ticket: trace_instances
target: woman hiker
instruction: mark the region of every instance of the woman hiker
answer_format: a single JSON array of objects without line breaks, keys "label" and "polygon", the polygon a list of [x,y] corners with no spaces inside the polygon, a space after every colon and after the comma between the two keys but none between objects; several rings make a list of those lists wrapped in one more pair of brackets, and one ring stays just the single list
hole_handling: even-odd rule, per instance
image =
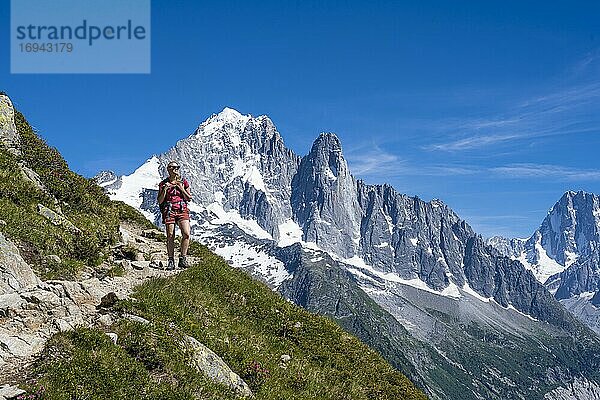
[{"label": "woman hiker", "polygon": [[158,200],[162,216],[162,220],[166,228],[167,240],[168,262],[167,270],[175,270],[174,255],[175,224],[177,224],[182,234],[178,267],[187,269],[188,265],[186,257],[189,245],[190,235],[189,210],[187,204],[192,198],[188,181],[181,178],[180,171],[180,167],[177,162],[172,161],[168,164],[167,169],[169,176],[159,183]]}]

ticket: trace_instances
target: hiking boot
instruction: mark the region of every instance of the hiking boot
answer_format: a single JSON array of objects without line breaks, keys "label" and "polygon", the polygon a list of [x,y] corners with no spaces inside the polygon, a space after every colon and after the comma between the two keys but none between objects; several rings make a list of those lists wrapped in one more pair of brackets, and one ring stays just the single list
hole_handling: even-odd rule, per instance
[{"label": "hiking boot", "polygon": [[168,264],[166,270],[173,270],[175,269],[175,265],[174,258],[169,258],[168,260]]},{"label": "hiking boot", "polygon": [[186,256],[181,256],[180,258],[179,256],[178,268],[183,269],[185,269],[189,267]]}]

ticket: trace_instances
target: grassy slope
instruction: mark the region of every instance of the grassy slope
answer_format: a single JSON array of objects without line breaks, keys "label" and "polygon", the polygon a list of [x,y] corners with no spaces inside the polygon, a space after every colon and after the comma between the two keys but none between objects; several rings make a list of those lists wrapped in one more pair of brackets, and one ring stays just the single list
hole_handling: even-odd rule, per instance
[{"label": "grassy slope", "polygon": [[[292,304],[243,272],[233,268],[202,246],[194,244],[194,254],[202,257],[202,262],[174,277],[152,280],[137,288],[133,301],[120,302],[118,309],[139,315],[153,322],[149,326],[122,319],[113,329],[120,336],[116,346],[100,331],[84,329],[57,335],[47,345],[44,356],[39,359],[34,369],[34,383],[31,387],[32,392],[43,386],[48,399],[90,398],[94,399],[109,398],[119,399],[190,398],[195,393],[206,399],[226,399],[235,397],[228,389],[212,384],[190,367],[189,355],[177,345],[184,334],[195,337],[222,357],[230,367],[247,381],[258,399],[425,399],[424,395],[405,377],[384,361],[382,357],[328,319],[308,312]],[[283,368],[279,357],[284,354],[290,355],[291,359]]]},{"label": "grassy slope", "polygon": [[[11,154],[0,147],[0,218],[7,223],[2,229],[3,233],[16,243],[25,259],[30,263],[43,278],[73,278],[85,265],[95,267],[101,263],[105,257],[103,250],[109,245],[117,242],[119,220],[125,218],[140,218],[122,203],[111,202],[93,182],[69,170],[67,163],[56,149],[50,147],[34,132],[21,113],[16,112],[15,121],[22,145],[22,155],[18,157]],[[37,204],[41,204],[55,211],[60,211],[83,232],[74,233],[53,224],[37,212]],[[47,192],[37,189],[34,184],[22,177],[19,164],[23,164],[34,170],[39,176]],[[61,259],[61,264],[54,264],[45,257],[51,254],[58,255]]]}]

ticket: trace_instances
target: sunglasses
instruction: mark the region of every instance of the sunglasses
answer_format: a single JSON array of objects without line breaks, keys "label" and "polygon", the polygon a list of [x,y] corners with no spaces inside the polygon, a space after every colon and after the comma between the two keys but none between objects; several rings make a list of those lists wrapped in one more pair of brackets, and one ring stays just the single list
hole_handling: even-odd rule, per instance
[{"label": "sunglasses", "polygon": [[181,168],[180,167],[180,166],[170,166],[167,168],[172,169],[176,170]]}]

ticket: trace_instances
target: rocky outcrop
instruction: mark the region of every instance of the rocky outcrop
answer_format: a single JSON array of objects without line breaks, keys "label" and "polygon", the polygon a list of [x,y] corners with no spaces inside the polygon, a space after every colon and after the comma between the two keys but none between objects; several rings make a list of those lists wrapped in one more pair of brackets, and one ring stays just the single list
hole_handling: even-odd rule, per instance
[{"label": "rocky outcrop", "polygon": [[45,186],[42,182],[38,174],[30,168],[21,162],[19,166],[21,170],[21,177],[25,180],[30,182],[33,186],[42,191],[48,193]]},{"label": "rocky outcrop", "polygon": [[600,385],[583,378],[577,378],[572,382],[564,386],[558,387],[545,395],[543,400],[600,400]]},{"label": "rocky outcrop", "polygon": [[3,315],[2,305],[2,296],[12,293],[22,289],[38,285],[40,282],[29,265],[24,260],[21,256],[16,246],[0,232],[0,315]]},{"label": "rocky outcrop", "polygon": [[525,244],[528,239],[514,238],[505,238],[501,236],[493,236],[486,241],[486,244],[498,250],[500,254],[507,257],[516,258],[520,257],[525,250]]},{"label": "rocky outcrop", "polygon": [[[22,261],[16,265],[17,272],[5,279],[5,272],[0,272],[3,280],[13,282],[9,292],[0,295],[0,385],[2,382],[2,371],[20,365],[42,349],[44,344],[54,333],[72,329],[79,326],[103,325],[105,318],[98,307],[107,294],[112,293],[121,299],[127,298],[134,287],[153,277],[170,275],[172,272],[150,268],[150,261],[134,261],[142,267],[139,271],[126,262],[125,276],[105,277],[91,277],[77,281],[56,280],[41,282],[33,273],[30,268],[20,257],[16,248],[8,244],[9,252],[3,252],[0,261],[0,271],[6,270],[16,258]],[[145,238],[128,227],[122,227],[123,240],[146,254],[159,253],[166,259],[164,243]],[[14,274],[18,276],[18,285],[15,282]],[[5,239],[0,234],[0,240]],[[116,264],[121,260],[114,260]]]},{"label": "rocky outcrop", "polygon": [[587,292],[596,292],[600,291],[600,249],[595,251],[592,255],[586,257],[578,260],[572,265],[557,276],[559,283],[555,295],[557,299],[566,299]]},{"label": "rocky outcrop", "polygon": [[17,131],[14,118],[15,112],[12,102],[8,96],[4,94],[0,94],[0,143],[10,152],[16,155],[20,155],[20,140]]},{"label": "rocky outcrop", "polygon": [[61,226],[73,233],[79,234],[82,231],[77,227],[64,216],[56,212],[41,204],[38,204],[38,213],[47,219],[53,224],[57,226]]},{"label": "rocky outcrop", "polygon": [[242,397],[254,397],[250,387],[234,372],[230,368],[220,357],[207,347],[191,336],[185,336],[183,344],[192,353],[192,363],[195,368],[214,381],[227,386],[235,391]]}]

